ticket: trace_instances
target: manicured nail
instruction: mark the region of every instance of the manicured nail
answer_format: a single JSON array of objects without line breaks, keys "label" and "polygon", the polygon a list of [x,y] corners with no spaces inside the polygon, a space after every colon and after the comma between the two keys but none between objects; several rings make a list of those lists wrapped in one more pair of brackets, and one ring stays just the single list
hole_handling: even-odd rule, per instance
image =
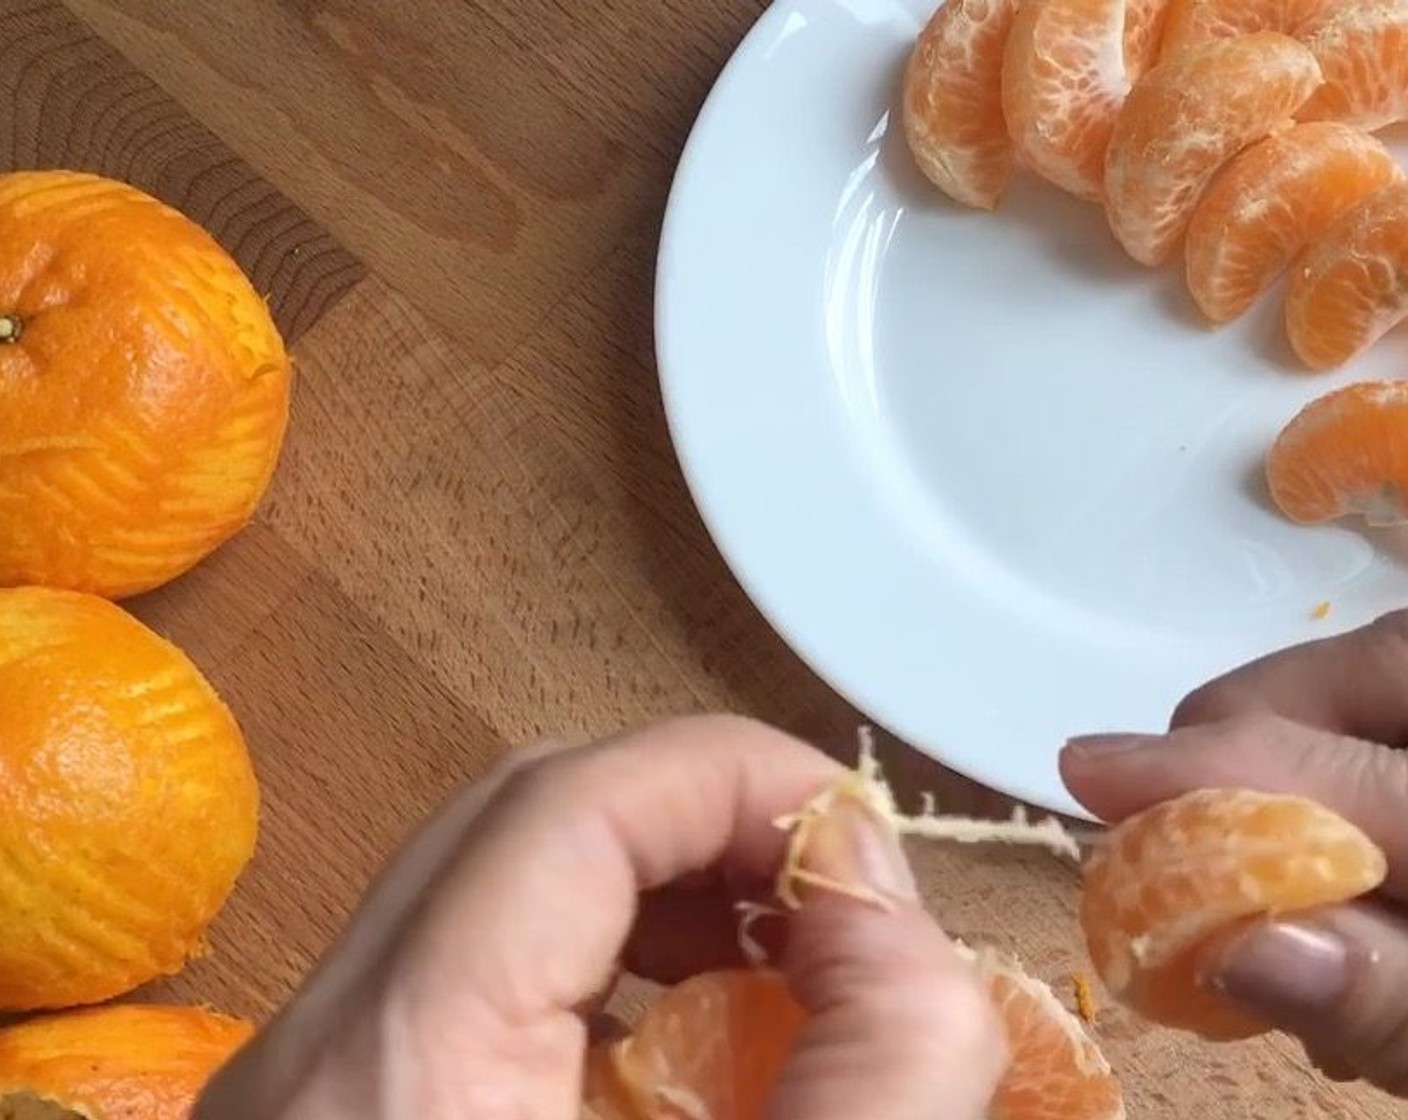
[{"label": "manicured nail", "polygon": [[807,870],[845,885],[871,891],[888,898],[910,901],[919,898],[916,882],[901,842],[893,829],[859,802],[841,800],[814,826],[803,861]]},{"label": "manicured nail", "polygon": [[1275,921],[1255,925],[1220,951],[1212,972],[1203,980],[1206,985],[1276,1026],[1291,1027],[1321,1019],[1334,1010],[1347,992],[1350,982],[1351,953],[1345,941],[1333,931],[1302,925]]},{"label": "manicured nail", "polygon": [[1083,758],[1099,758],[1123,754],[1156,746],[1162,742],[1162,737],[1154,735],[1132,734],[1099,734],[1072,738],[1066,745],[1066,751],[1075,756]]}]

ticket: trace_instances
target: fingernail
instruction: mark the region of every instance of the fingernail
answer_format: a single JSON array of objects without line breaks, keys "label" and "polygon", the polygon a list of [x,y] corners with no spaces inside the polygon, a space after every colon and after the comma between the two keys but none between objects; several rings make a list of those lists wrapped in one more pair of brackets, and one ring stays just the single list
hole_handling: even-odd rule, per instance
[{"label": "fingernail", "polygon": [[1260,923],[1233,940],[1218,956],[1218,961],[1204,983],[1236,1003],[1279,1026],[1290,1026],[1319,1018],[1334,1010],[1346,993],[1350,982],[1350,949],[1343,939],[1332,931],[1286,922]]},{"label": "fingernail", "polygon": [[1162,742],[1162,737],[1153,735],[1119,734],[1098,734],[1071,738],[1066,745],[1065,751],[1081,758],[1098,758],[1119,755],[1156,746]]},{"label": "fingernail", "polygon": [[900,840],[893,829],[858,802],[842,800],[815,823],[803,860],[806,870],[848,886],[871,891],[888,898],[910,901],[919,898],[916,881]]}]

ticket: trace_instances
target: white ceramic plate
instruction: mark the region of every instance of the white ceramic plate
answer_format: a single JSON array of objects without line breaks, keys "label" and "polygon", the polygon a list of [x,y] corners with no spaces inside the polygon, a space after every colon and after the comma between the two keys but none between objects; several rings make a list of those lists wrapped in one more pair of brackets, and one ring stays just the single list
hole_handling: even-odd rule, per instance
[{"label": "white ceramic plate", "polygon": [[[1298,529],[1277,516],[1263,493],[1261,458],[1280,426],[1313,396],[1354,378],[1402,375],[1408,356],[1400,336],[1332,378],[1297,372],[1282,337],[1276,295],[1244,321],[1214,333],[1199,323],[1176,268],[1150,273],[1123,258],[1097,209],[1026,180],[995,216],[961,212],[928,187],[910,165],[893,107],[907,50],[932,7],[930,0],[781,0],[769,10],[732,60],[703,111],[678,172],[661,248],[657,300],[659,363],[673,436],[697,503],[734,572],[771,623],[819,673],[875,720],[961,773],[1046,808],[1074,811],[1055,769],[1059,746],[1076,732],[1162,729],[1175,702],[1193,686],[1260,653],[1361,623],[1408,598],[1404,561],[1353,527]],[[1314,607],[1329,600],[1330,620],[1312,620]]]}]

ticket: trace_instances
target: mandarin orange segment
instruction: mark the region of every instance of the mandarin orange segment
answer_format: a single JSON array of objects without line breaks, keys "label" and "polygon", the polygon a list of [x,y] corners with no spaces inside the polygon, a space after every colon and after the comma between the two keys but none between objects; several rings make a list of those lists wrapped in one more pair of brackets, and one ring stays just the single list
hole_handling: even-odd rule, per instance
[{"label": "mandarin orange segment", "polygon": [[1316,524],[1351,515],[1362,516],[1372,524],[1393,524],[1408,520],[1408,382],[1361,382],[1324,395],[1307,406],[1283,429],[1267,457],[1267,477],[1273,501],[1286,517],[1299,523]]},{"label": "mandarin orange segment", "polygon": [[1297,114],[1303,120],[1341,120],[1372,131],[1408,118],[1408,3],[1403,0],[1352,0],[1335,4],[1321,20],[1303,30],[1301,36],[1316,55],[1325,76],[1325,84]]},{"label": "mandarin orange segment", "polygon": [[1324,235],[1310,246],[1292,274],[1286,300],[1286,328],[1296,354],[1313,370],[1327,370],[1345,365],[1408,316],[1408,195],[1408,184],[1400,181],[1375,192],[1341,217]]},{"label": "mandarin orange segment", "polygon": [[1080,916],[1092,961],[1112,995],[1146,1019],[1218,1040],[1248,1037],[1265,1029],[1229,1008],[1200,984],[1200,961],[1217,940],[1246,921],[1350,900],[1376,889],[1387,874],[1384,854],[1357,828],[1324,807],[1303,798],[1238,790],[1202,790],[1154,807],[1117,825],[1087,864]]},{"label": "mandarin orange segment", "polygon": [[628,1110],[644,1120],[675,1120],[682,1115],[703,1120],[762,1120],[774,1087],[804,1023],[805,1015],[779,974],[767,970],[706,973],[670,989],[654,1002],[631,1037],[616,1044],[613,1053],[616,1076],[625,1093]]},{"label": "mandarin orange segment", "polygon": [[990,211],[998,205],[1013,173],[1014,155],[1003,113],[1001,75],[1004,50],[1017,0],[952,0],[939,8],[916,42],[904,75],[903,120],[906,141],[919,168],[929,180],[957,202]]},{"label": "mandarin orange segment", "polygon": [[204,230],[176,211],[127,185],[85,174],[51,170],[0,175],[0,586],[40,583],[120,598],[156,587],[196,564],[246,524],[270,481],[286,429],[290,391],[290,361],[265,303],[234,262]]},{"label": "mandarin orange segment", "polygon": [[1132,258],[1150,266],[1164,263],[1176,249],[1207,185],[1222,165],[1244,147],[1264,137],[1289,118],[1321,82],[1319,68],[1310,50],[1290,37],[1271,31],[1215,41],[1178,55],[1154,68],[1135,85],[1116,124],[1106,165],[1106,203],[1111,229]]},{"label": "mandarin orange segment", "polygon": [[1196,208],[1187,233],[1186,262],[1188,284],[1196,303],[1213,322],[1226,322],[1244,313],[1307,244],[1320,237],[1345,213],[1379,189],[1403,177],[1391,154],[1377,139],[1349,126],[1328,122],[1302,124],[1269,136],[1236,156],[1215,179]]},{"label": "mandarin orange segment", "polygon": [[1161,57],[1168,59],[1184,50],[1204,45],[1212,41],[1262,31],[1274,31],[1299,37],[1300,31],[1309,24],[1340,7],[1343,0],[1171,0],[1167,14]]},{"label": "mandarin orange segment", "polygon": [[26,1011],[100,1002],[179,969],[203,948],[206,929],[229,895],[255,847],[259,796],[248,753],[234,718],[193,664],[174,647],[107,600],[76,593],[41,589],[0,590],[0,1011]]},{"label": "mandarin orange segment", "polygon": [[1009,130],[1019,156],[1041,176],[1076,197],[1098,202],[1102,197],[1104,157],[1120,109],[1130,85],[1124,60],[1125,0],[1039,0],[1020,5],[1011,27],[1002,72],[1002,102]]},{"label": "mandarin orange segment", "polygon": [[37,1019],[0,1030],[0,1117],[31,1120],[187,1120],[203,1087],[253,1032],[249,1023],[192,1007],[131,1005],[110,1007]]},{"label": "mandarin orange segment", "polygon": [[1124,52],[1126,73],[1131,83],[1157,63],[1165,35],[1169,8],[1168,0],[1127,0],[1124,33]]},{"label": "mandarin orange segment", "polygon": [[988,1120],[1124,1120],[1123,1092],[1109,1065],[1079,1019],[1058,1001],[1048,986],[1012,965],[990,960],[982,963],[987,988],[1006,1030],[1011,1061],[989,1109]]}]

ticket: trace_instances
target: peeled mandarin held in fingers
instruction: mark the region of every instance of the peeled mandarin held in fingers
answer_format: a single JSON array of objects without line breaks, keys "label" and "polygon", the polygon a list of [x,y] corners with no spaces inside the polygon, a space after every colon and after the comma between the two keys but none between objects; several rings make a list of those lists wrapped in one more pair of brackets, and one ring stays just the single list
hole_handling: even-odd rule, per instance
[{"label": "peeled mandarin held in fingers", "polygon": [[795,1045],[806,1016],[780,975],[764,969],[705,973],[666,991],[649,1009],[631,1036],[609,1047],[611,1074],[598,1077],[588,1105],[602,1116],[635,1116],[647,1120],[686,1116],[707,1120],[760,1120],[782,1070]]},{"label": "peeled mandarin held in fingers", "polygon": [[0,1030],[0,1116],[8,1120],[187,1120],[203,1087],[253,1032],[251,1024],[191,1007],[134,1005],[116,1006],[36,1019]]},{"label": "peeled mandarin held in fingers", "polygon": [[1239,790],[1202,790],[1154,807],[1113,827],[1086,866],[1080,914],[1088,948],[1099,975],[1115,998],[1146,1019],[1220,1041],[1249,1037],[1267,1029],[1239,1013],[1200,983],[1201,963],[1222,938],[1248,921],[1344,902],[1375,890],[1386,876],[1386,856],[1356,827],[1311,800]]},{"label": "peeled mandarin held in fingers", "polygon": [[1400,181],[1375,192],[1343,215],[1324,235],[1307,249],[1291,276],[1285,307],[1287,335],[1295,352],[1311,370],[1330,370],[1347,364],[1408,316],[1408,289],[1399,279],[1408,271],[1408,183]]},{"label": "peeled mandarin held in fingers", "polygon": [[992,953],[974,955],[1006,1031],[1010,1062],[989,1109],[988,1120],[1123,1120],[1126,1114],[1122,1090],[1106,1059],[1078,1017],[1057,1000],[1050,987]]},{"label": "peeled mandarin held in fingers", "polygon": [[1340,0],[1318,20],[1299,34],[1319,60],[1326,82],[1297,114],[1301,120],[1339,120],[1372,131],[1408,118],[1408,3],[1403,0]]},{"label": "peeled mandarin held in fingers", "polygon": [[105,599],[43,588],[0,590],[0,866],[0,1012],[49,1009],[101,1002],[177,970],[203,949],[205,933],[253,853],[257,832],[258,789],[242,736],[231,714],[192,663],[174,647]]},{"label": "peeled mandarin held in fingers", "polygon": [[1004,49],[1017,0],[952,0],[940,7],[917,40],[904,75],[903,121],[907,143],[917,164],[926,177],[952,199],[970,207],[992,211],[998,204],[1013,173],[1014,155],[1002,109],[1001,71]]},{"label": "peeled mandarin held in fingers", "polygon": [[1211,41],[1262,31],[1273,31],[1297,37],[1303,27],[1340,7],[1344,0],[1171,0],[1167,12],[1161,57],[1167,59],[1187,49],[1204,45]]},{"label": "peeled mandarin held in fingers", "polygon": [[1131,257],[1146,265],[1160,265],[1176,251],[1202,194],[1218,170],[1234,155],[1287,121],[1320,83],[1319,67],[1309,49],[1289,37],[1271,31],[1216,41],[1181,54],[1151,70],[1131,91],[1116,125],[1106,158],[1106,208],[1112,231]]},{"label": "peeled mandarin held in fingers", "polygon": [[1274,281],[1306,245],[1322,236],[1340,217],[1377,190],[1402,178],[1402,173],[1390,152],[1376,138],[1344,124],[1324,122],[1298,125],[1276,133],[1240,153],[1217,176],[1195,209],[1186,238],[1186,266],[1189,289],[1201,310],[1214,322],[1226,322],[1242,314]]},{"label": "peeled mandarin held in fingers", "polygon": [[1077,197],[1098,202],[1103,196],[1105,152],[1130,83],[1124,59],[1125,0],[1039,0],[1019,5],[1008,40],[1002,69],[1002,102],[1007,125],[1020,158],[1046,180]]},{"label": "peeled mandarin held in fingers", "polygon": [[1301,524],[1316,524],[1351,515],[1363,516],[1371,525],[1398,524],[1408,519],[1408,382],[1361,382],[1324,395],[1307,406],[1283,429],[1267,457],[1267,477],[1273,501],[1285,516]]},{"label": "peeled mandarin held in fingers", "polygon": [[89,175],[56,171],[0,175],[0,586],[42,584],[120,598],[154,588],[196,564],[246,524],[269,483],[286,429],[290,390],[290,362],[268,309],[234,261],[194,222],[130,186]]},{"label": "peeled mandarin held in fingers", "polygon": [[[767,970],[706,973],[669,990],[650,1007],[635,1032],[626,1039],[594,1050],[589,1057],[583,1120],[668,1120],[683,1115],[705,1120],[760,1120],[806,1019],[780,975]],[[992,954],[970,953],[1007,1031],[1010,1063],[988,1110],[989,1120],[1124,1120],[1123,1094],[1106,1060],[1077,1017],[1056,999],[1049,987]]]}]

